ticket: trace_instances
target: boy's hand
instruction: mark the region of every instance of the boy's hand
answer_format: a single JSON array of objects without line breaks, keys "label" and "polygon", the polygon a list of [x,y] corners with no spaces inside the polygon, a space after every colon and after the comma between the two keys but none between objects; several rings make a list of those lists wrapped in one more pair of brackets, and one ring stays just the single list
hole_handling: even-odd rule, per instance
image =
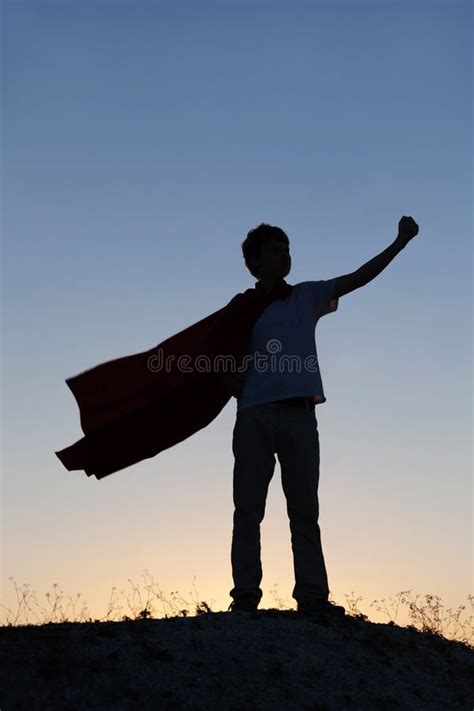
[{"label": "boy's hand", "polygon": [[228,376],[228,386],[232,396],[236,398],[241,394],[247,375],[246,371],[239,373],[233,373]]},{"label": "boy's hand", "polygon": [[417,235],[419,231],[419,227],[416,223],[411,216],[402,216],[399,222],[398,227],[398,234],[396,240],[396,242],[404,247],[413,237]]}]

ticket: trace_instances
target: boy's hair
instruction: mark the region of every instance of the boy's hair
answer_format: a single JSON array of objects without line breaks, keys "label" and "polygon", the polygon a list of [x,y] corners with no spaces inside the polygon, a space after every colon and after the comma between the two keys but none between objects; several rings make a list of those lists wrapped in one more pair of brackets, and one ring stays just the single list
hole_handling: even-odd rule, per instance
[{"label": "boy's hair", "polygon": [[285,244],[289,244],[289,239],[285,232],[279,227],[264,223],[262,223],[249,231],[246,238],[241,245],[245,263],[248,269],[253,276],[258,279],[260,278],[258,273],[251,264],[250,260],[261,256],[262,246],[265,243],[276,241],[284,242]]}]

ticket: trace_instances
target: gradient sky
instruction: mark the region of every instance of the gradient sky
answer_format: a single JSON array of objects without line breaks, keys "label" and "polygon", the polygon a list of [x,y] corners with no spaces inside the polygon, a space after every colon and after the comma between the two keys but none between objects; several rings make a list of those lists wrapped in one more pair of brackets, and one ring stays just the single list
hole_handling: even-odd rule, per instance
[{"label": "gradient sky", "polygon": [[[340,298],[338,311],[323,318],[315,331],[326,402],[316,408],[321,446],[320,525],[332,599],[348,607],[346,594],[361,598],[357,607],[375,621],[389,621],[370,604],[411,589],[412,596],[439,595],[446,610],[466,603],[473,590],[472,545],[472,7],[470,2],[83,2],[73,2],[3,2],[3,122],[2,529],[1,604],[18,612],[16,586],[28,585],[45,611],[51,610],[45,595],[58,583],[65,600],[80,593],[91,615],[105,616],[113,587],[125,594],[118,599],[126,615],[133,584],[145,597],[145,570],[168,601],[176,590],[188,602],[204,600],[218,611],[231,603],[232,435],[237,403],[233,397],[213,423],[177,446],[100,481],[64,468],[54,453],[81,438],[78,406],[64,380],[102,362],[148,349],[228,303],[235,294],[255,285],[240,252],[247,231],[262,221],[281,226],[289,235],[293,262],[288,283],[331,278],[353,271],[394,241],[400,216],[411,214],[420,226],[419,235],[367,286]],[[262,528],[263,608],[277,605],[273,592],[289,607],[294,583],[289,524],[277,460]],[[404,607],[396,622],[410,622]]]}]

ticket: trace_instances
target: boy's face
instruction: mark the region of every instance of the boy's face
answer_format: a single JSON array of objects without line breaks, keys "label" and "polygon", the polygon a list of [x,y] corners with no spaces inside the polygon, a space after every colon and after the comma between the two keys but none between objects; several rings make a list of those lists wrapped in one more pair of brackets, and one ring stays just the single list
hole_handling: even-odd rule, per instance
[{"label": "boy's face", "polygon": [[284,279],[289,273],[291,269],[291,258],[289,249],[289,245],[281,241],[269,241],[263,245],[260,259],[257,262],[260,268],[259,279]]}]

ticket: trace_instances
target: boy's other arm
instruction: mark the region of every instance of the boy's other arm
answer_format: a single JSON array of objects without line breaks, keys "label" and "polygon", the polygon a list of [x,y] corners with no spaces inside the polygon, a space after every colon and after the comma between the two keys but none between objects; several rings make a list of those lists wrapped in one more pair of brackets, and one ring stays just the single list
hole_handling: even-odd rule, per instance
[{"label": "boy's other arm", "polygon": [[242,393],[245,382],[248,375],[248,364],[245,371],[227,374],[225,377],[225,382],[230,391],[232,396],[236,398]]},{"label": "boy's other arm", "polygon": [[416,234],[418,234],[419,228],[415,221],[411,217],[403,216],[399,222],[397,238],[385,250],[353,272],[336,278],[334,293],[332,298],[337,298],[363,286],[380,274],[385,268]]}]

